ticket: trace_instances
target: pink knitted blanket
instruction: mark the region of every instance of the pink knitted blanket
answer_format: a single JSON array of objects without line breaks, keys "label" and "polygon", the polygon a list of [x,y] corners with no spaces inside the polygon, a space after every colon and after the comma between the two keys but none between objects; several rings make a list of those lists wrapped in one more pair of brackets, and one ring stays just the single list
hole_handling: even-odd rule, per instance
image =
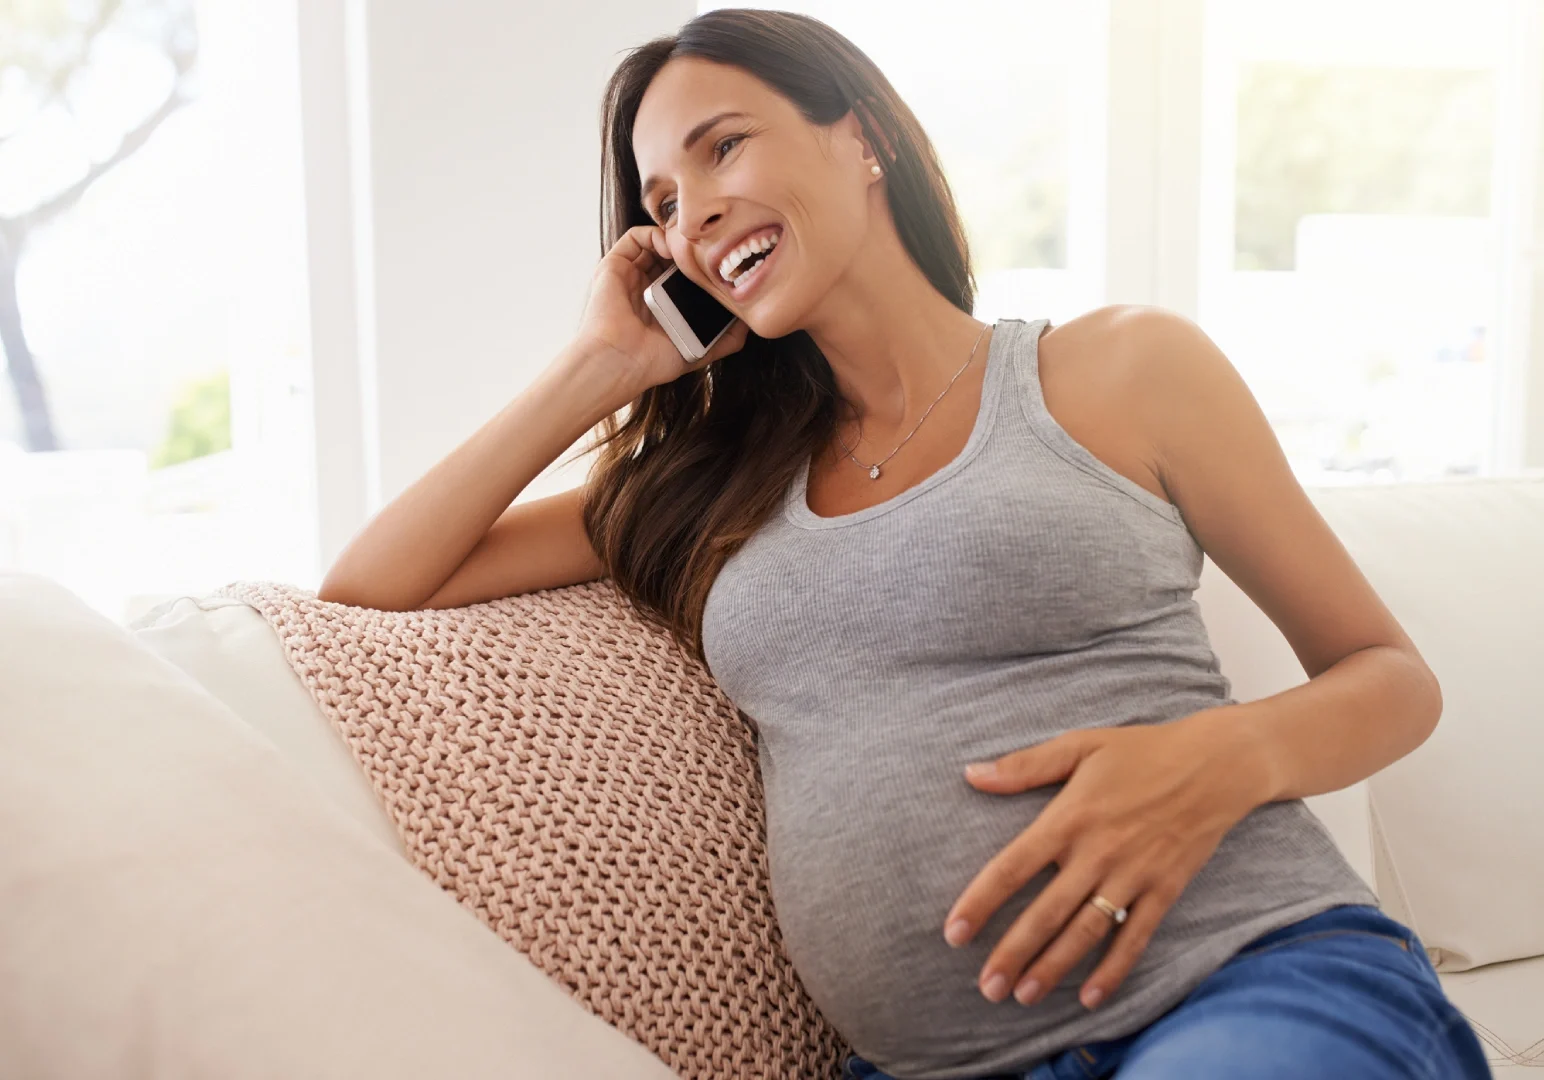
[{"label": "pink knitted blanket", "polygon": [[637,615],[608,579],[459,609],[395,613],[320,602],[309,592],[284,585],[238,582],[218,591],[254,606],[275,629],[289,661],[349,746],[388,811],[414,863],[593,1012],[649,1049],[686,1079],[835,1077],[848,1048],[810,1002],[783,949],[768,889],[760,787],[753,732],[703,668]]}]

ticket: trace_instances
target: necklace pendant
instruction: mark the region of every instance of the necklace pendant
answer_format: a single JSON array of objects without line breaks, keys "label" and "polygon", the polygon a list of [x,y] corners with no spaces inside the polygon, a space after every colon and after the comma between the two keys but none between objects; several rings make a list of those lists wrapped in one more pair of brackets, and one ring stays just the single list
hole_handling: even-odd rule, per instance
[{"label": "necklace pendant", "polygon": [[879,466],[876,464],[870,468],[869,473],[871,479],[878,479],[880,474]]}]

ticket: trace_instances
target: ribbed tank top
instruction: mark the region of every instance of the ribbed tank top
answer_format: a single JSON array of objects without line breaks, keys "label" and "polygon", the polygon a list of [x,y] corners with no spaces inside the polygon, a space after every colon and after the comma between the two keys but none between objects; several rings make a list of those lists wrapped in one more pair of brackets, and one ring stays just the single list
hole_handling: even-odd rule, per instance
[{"label": "ribbed tank top", "polygon": [[973,877],[1032,821],[1062,785],[1005,795],[977,791],[965,781],[962,768],[1082,728],[1161,723],[1233,701],[1193,597],[1204,556],[1177,507],[1104,464],[1060,427],[1043,404],[1037,345],[1050,320],[995,322],[976,421],[960,455],[919,483],[877,505],[829,518],[807,507],[807,458],[780,507],[723,566],[707,598],[702,631],[710,671],[724,693],[754,723],[764,796],[772,900],[789,958],[818,1008],[860,1055],[904,1080],[971,1077],[1026,1069],[1068,1047],[1132,1032],[1163,1014],[1251,939],[1340,903],[1378,903],[1301,799],[1262,804],[1234,827],[1167,913],[1135,967],[1107,1001],[1090,1012],[1076,996],[1105,949],[1097,946],[1039,1003],[989,1002],[977,988],[978,973],[1006,930],[1055,874],[1054,865],[1032,879],[964,947],[955,950],[943,938],[944,917]]}]

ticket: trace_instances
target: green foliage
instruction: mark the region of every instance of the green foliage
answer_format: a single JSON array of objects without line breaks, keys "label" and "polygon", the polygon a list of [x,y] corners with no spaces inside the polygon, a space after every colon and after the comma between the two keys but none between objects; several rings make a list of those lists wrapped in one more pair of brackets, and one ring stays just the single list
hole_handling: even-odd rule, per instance
[{"label": "green foliage", "polygon": [[[12,353],[4,364],[21,412],[29,451],[52,450],[60,445],[35,359],[26,345],[14,289],[18,264],[34,233],[70,211],[92,186],[143,147],[166,119],[191,99],[199,45],[193,0],[0,0],[0,149],[10,170],[58,180],[60,186],[33,192],[38,200],[0,215],[0,282],[7,293],[0,300]],[[126,119],[122,105],[100,89],[115,82],[132,85],[124,64],[147,61],[170,68],[172,87],[162,102],[104,145],[103,136]],[[39,122],[49,131],[40,140],[24,137]],[[83,148],[110,147],[106,156],[82,156]],[[63,138],[60,122],[76,128]]]},{"label": "green foliage", "polygon": [[1238,98],[1236,236],[1235,268],[1239,270],[1292,270],[1295,265],[1295,232],[1298,218],[1311,213],[1367,213],[1486,216],[1489,210],[1495,103],[1494,73],[1484,70],[1308,66],[1283,63],[1249,63],[1240,70]]},{"label": "green foliage", "polygon": [[0,90],[15,93],[18,103],[32,105],[31,113],[56,103],[56,97],[66,92],[72,79],[88,67],[99,39],[113,36],[155,46],[182,71],[181,58],[196,47],[194,0],[0,0],[0,70],[7,76]]},{"label": "green foliage", "polygon": [[186,383],[171,411],[166,439],[152,454],[151,467],[160,468],[231,449],[229,371],[221,370],[213,375]]},{"label": "green foliage", "polygon": [[13,81],[24,75],[27,83],[48,85],[56,84],[60,77],[83,63],[90,38],[89,28],[98,19],[78,17],[66,0],[0,0],[0,25],[6,32],[0,36],[0,70],[5,70]]}]

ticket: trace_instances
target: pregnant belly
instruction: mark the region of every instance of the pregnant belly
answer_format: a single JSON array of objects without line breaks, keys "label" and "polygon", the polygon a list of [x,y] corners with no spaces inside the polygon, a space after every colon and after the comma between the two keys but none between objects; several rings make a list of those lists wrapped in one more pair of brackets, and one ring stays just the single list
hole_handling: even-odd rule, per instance
[{"label": "pregnant belly", "polygon": [[[977,975],[1004,932],[1054,875],[1054,866],[1036,876],[994,914],[971,942],[956,950],[943,939],[944,917],[974,876],[1036,817],[1060,786],[1006,796],[980,793],[952,774],[937,783],[917,776],[906,782],[824,784],[812,782],[767,785],[767,840],[772,896],[786,950],[817,1007],[855,1047],[878,1051],[922,1041],[941,1046],[969,1031],[979,1038],[985,1011],[998,1010],[991,1022],[1008,1025],[1018,1038],[1041,1023],[1053,1022],[1060,1009],[1048,1001],[1030,1011],[1012,1002],[988,1003],[977,988]],[[1063,997],[1078,1011],[1075,981]]]},{"label": "pregnant belly", "polygon": [[1102,945],[1087,952],[1035,1006],[986,1000],[976,981],[992,949],[1058,871],[1052,863],[996,910],[968,944],[952,949],[942,937],[944,917],[976,874],[1029,825],[1062,788],[1055,785],[1005,796],[979,792],[948,769],[916,770],[905,776],[830,776],[764,769],[768,856],[772,896],[785,948],[810,997],[826,1018],[864,1058],[909,1064],[914,1073],[946,1064],[1019,1061],[1036,1048],[1059,1044],[1069,1032],[1091,1037],[1102,1024],[1130,1019],[1136,1009],[1159,1015],[1180,993],[1258,933],[1284,923],[1276,914],[1333,902],[1377,902],[1300,799],[1263,804],[1232,829],[1161,921],[1144,952],[1110,1000],[1092,1015],[1077,1001],[1078,990],[1105,953]]}]

